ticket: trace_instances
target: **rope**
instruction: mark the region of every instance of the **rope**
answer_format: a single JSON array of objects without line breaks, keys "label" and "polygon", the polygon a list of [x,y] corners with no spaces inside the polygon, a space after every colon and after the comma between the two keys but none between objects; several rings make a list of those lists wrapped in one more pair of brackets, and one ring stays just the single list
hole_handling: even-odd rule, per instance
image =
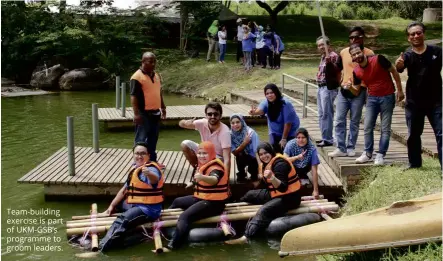
[{"label": "rope", "polygon": [[83,235],[79,241],[79,242],[81,246],[85,246],[86,242],[85,241],[88,235],[92,232],[96,231],[96,225],[95,223],[97,219],[97,214],[91,214],[90,223],[90,227],[85,231]]},{"label": "rope", "polygon": [[224,213],[220,216],[220,222],[217,227],[220,229],[222,229],[222,224],[227,224],[229,227],[229,231],[234,237],[236,234],[235,229],[232,227],[231,222],[230,224],[227,217],[227,213],[226,212],[222,212]]}]

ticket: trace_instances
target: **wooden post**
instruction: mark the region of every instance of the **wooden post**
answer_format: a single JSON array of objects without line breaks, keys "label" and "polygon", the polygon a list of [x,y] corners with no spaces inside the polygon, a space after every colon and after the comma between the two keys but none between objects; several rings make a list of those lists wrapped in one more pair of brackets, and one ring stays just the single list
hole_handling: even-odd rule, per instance
[{"label": "wooden post", "polygon": [[303,102],[303,113],[302,117],[305,118],[307,117],[307,109],[308,93],[308,85],[306,82],[304,85]]},{"label": "wooden post", "polygon": [[73,116],[68,116],[67,119],[67,137],[68,157],[68,163],[69,175],[74,177],[75,173],[75,155],[74,140],[73,121]]},{"label": "wooden post", "polygon": [[119,109],[120,105],[120,80],[120,76],[116,76],[116,109]]},{"label": "wooden post", "polygon": [[121,116],[124,117],[125,117],[126,107],[126,84],[124,81],[121,85]]},{"label": "wooden post", "polygon": [[99,104],[96,103],[92,104],[92,120],[93,138],[93,148],[95,153],[98,153],[99,151],[99,131],[98,112],[98,105]]},{"label": "wooden post", "polygon": [[[91,235],[91,250],[94,252],[98,251],[98,236],[96,232],[92,232]],[[97,213],[97,204],[95,203],[93,203],[91,207],[91,215],[96,215]],[[91,219],[91,223],[95,222],[95,217],[94,217],[92,218]]]},{"label": "wooden post", "polygon": [[282,90],[282,93],[284,93],[284,87],[285,83],[284,78],[285,80],[284,76],[285,76],[283,73],[281,79],[282,77],[282,88],[281,86]]}]

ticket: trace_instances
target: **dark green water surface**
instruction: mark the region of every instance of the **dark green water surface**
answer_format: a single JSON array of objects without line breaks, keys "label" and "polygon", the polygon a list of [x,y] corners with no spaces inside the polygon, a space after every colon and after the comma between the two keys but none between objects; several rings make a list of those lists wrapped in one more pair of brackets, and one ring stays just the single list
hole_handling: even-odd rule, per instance
[{"label": "dark green water surface", "polygon": [[[115,107],[115,97],[113,92],[75,92],[52,95],[1,99],[1,171],[2,235],[1,260],[79,260],[74,255],[82,251],[69,245],[66,241],[64,223],[48,226],[57,229],[56,233],[45,231],[24,232],[15,230],[28,225],[8,224],[8,219],[21,220],[30,219],[52,219],[55,223],[56,215],[34,215],[13,215],[11,210],[34,210],[45,209],[58,210],[63,221],[70,220],[70,216],[87,214],[93,201],[45,202],[42,185],[18,184],[17,180],[66,144],[66,116],[74,116],[75,146],[92,146],[91,103],[98,103],[100,107]],[[200,261],[211,260],[278,260],[277,247],[269,245],[265,240],[259,240],[244,246],[227,246],[221,243],[190,245],[172,253],[157,256],[150,251],[154,246],[153,242],[149,242],[122,250],[99,255],[95,260],[196,260]],[[178,129],[166,129],[161,131],[157,149],[162,150],[179,150],[180,142],[184,139],[199,140],[198,132]],[[100,140],[100,147],[130,148],[133,142],[133,132],[104,132],[101,125]],[[204,100],[172,95],[165,95],[165,103],[169,105],[206,104]],[[8,237],[39,237],[61,238],[61,242],[46,243],[42,242],[32,243],[7,242]],[[36,251],[34,244],[42,247],[47,245],[56,247],[55,251]],[[267,139],[265,126],[255,127],[262,139]],[[97,201],[100,212],[107,208],[109,201]],[[34,229],[46,226],[34,225]],[[126,102],[129,106],[129,96]]]}]

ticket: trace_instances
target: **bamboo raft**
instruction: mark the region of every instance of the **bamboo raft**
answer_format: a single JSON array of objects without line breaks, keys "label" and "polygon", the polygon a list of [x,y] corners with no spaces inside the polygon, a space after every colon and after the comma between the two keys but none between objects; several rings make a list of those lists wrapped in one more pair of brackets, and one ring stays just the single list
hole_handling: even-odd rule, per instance
[{"label": "bamboo raft", "polygon": [[[119,214],[119,213],[111,215],[103,214],[97,214],[97,206],[93,203],[90,215],[77,216],[73,216],[71,221],[66,221],[66,233],[68,237],[78,235],[90,234],[92,239],[92,251],[98,251],[98,234],[104,235],[110,228],[112,224]],[[226,223],[226,219],[230,221],[236,221],[247,220],[254,216],[262,205],[254,205],[244,202],[226,204],[225,211],[223,215],[206,218],[196,221],[195,224],[220,223],[223,232],[225,236],[232,236],[229,225]],[[335,202],[330,202],[322,196],[318,199],[308,196],[302,198],[299,208],[288,211],[286,215],[295,215],[303,213],[317,213],[321,215],[323,219],[327,220],[331,219],[327,213],[338,211],[339,207]],[[144,224],[138,227],[147,230],[152,230],[155,247],[154,252],[159,253],[163,252],[160,229],[158,224],[161,222],[161,227],[164,228],[176,226],[179,217],[184,209],[167,209],[163,210],[158,221]]]}]

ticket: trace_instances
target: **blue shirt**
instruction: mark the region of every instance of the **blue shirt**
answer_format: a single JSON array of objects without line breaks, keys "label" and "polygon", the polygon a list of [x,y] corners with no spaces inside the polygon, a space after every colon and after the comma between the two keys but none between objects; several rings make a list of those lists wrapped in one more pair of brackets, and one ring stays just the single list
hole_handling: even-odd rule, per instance
[{"label": "blue shirt", "polygon": [[277,43],[278,40],[279,44],[279,48],[278,51],[280,52],[284,50],[284,45],[280,37],[276,34],[274,34],[274,37]]},{"label": "blue shirt", "polygon": [[255,43],[254,38],[255,40],[255,35],[249,32],[247,36],[247,38],[242,40],[242,50],[246,52],[252,52],[252,49],[255,48]]},{"label": "blue shirt", "polygon": [[[162,207],[162,203],[157,203],[159,204],[134,204],[134,206],[140,208],[143,212],[146,215],[154,219],[155,219],[159,218],[161,213]],[[139,179],[143,182],[147,184],[151,184],[148,178],[140,171],[138,175]],[[156,174],[159,179],[160,179],[161,175],[160,171],[156,168],[151,166],[147,168],[153,173]],[[155,188],[157,187],[157,184],[153,184],[152,187]],[[128,185],[126,182],[125,186],[127,189]]]},{"label": "blue shirt", "polygon": [[[298,148],[298,145],[295,138],[287,143],[284,150],[284,154],[288,155],[290,157],[297,156],[296,149],[297,146]],[[309,162],[311,166],[318,165],[320,164],[320,162],[316,148],[314,146],[314,148],[310,154],[310,159],[306,159],[305,162]],[[301,166],[303,165],[300,159],[293,162],[293,163],[295,167],[300,168],[307,167],[305,166]],[[305,158],[307,155],[309,154],[305,154]]]},{"label": "blue shirt", "polygon": [[[275,134],[279,136],[283,136],[284,124],[288,123],[292,123],[291,128],[288,134],[288,137],[294,137],[296,131],[299,127],[300,123],[299,117],[298,117],[294,108],[290,101],[286,97],[282,97],[285,102],[276,121],[270,121],[268,116],[268,124],[269,134]],[[267,114],[268,110],[268,100],[266,99],[259,104],[258,108],[266,114]]]}]

